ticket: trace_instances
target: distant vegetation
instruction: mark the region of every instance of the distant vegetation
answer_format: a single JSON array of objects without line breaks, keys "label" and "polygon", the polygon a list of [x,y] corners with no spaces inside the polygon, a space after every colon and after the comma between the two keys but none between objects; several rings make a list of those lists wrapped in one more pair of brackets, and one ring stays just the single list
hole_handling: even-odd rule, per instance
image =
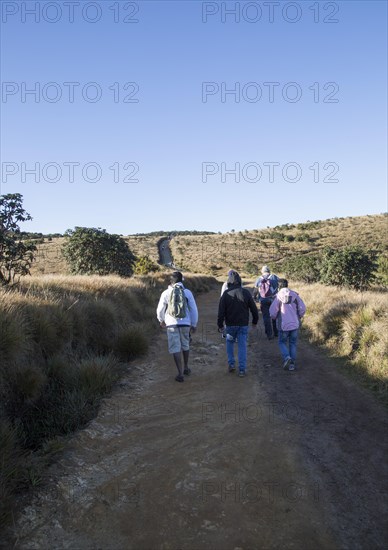
[{"label": "distant vegetation", "polygon": [[[122,237],[136,258],[148,256],[155,265],[159,263],[158,241],[174,234],[170,244],[174,263],[186,271],[224,276],[232,266],[245,276],[253,277],[258,274],[262,265],[269,264],[273,271],[281,271],[284,262],[297,257],[301,265],[305,261],[303,269],[308,265],[308,275],[302,273],[301,280],[317,281],[313,265],[315,256],[321,257],[325,249],[341,250],[351,245],[360,246],[367,254],[375,255],[377,263],[376,278],[376,285],[388,285],[388,272],[386,266],[388,262],[388,217],[384,214],[356,217],[338,218],[293,224],[284,224],[271,228],[227,233],[195,232],[154,232],[150,234]],[[70,273],[61,253],[61,248],[65,241],[62,237],[38,246],[37,260],[32,267],[32,273]]]},{"label": "distant vegetation", "polygon": [[131,236],[135,236],[135,237],[139,236],[152,237],[164,237],[180,235],[203,235],[214,234],[214,232],[208,231],[186,230],[175,230],[171,231],[157,231],[146,233],[137,233],[133,235],[129,235]]},{"label": "distant vegetation", "polygon": [[25,240],[33,240],[37,241],[44,242],[45,239],[50,241],[54,238],[58,238],[63,236],[63,234],[59,233],[51,233],[45,234],[38,232],[29,232],[21,231],[19,235],[20,235],[20,239]]}]

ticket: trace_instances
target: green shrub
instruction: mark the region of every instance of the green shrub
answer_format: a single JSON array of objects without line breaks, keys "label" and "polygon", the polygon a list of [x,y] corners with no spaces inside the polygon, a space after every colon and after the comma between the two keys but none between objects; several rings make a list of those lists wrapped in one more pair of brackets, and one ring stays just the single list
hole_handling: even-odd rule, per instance
[{"label": "green shrub", "polygon": [[384,286],[388,286],[388,256],[384,254],[380,254],[377,262],[376,281],[378,282]]},{"label": "green shrub", "polygon": [[139,275],[146,275],[153,272],[159,271],[159,266],[152,261],[147,254],[146,256],[141,256],[137,258],[134,264],[134,274]]},{"label": "green shrub", "polygon": [[320,263],[318,255],[298,255],[284,260],[281,269],[285,274],[286,276],[294,279],[309,283],[316,282],[320,280]]},{"label": "green shrub", "polygon": [[304,242],[308,243],[313,240],[312,239],[308,233],[300,233],[295,236],[295,241],[298,242]]},{"label": "green shrub", "polygon": [[377,268],[376,255],[373,251],[364,251],[361,247],[355,246],[350,246],[341,250],[326,248],[323,255],[320,272],[320,280],[325,284],[330,285],[343,286],[357,290],[365,290],[374,282],[375,278],[374,272]]},{"label": "green shrub", "polygon": [[286,241],[284,242],[293,242],[295,239],[296,238],[292,235],[286,235],[284,240]]},{"label": "green shrub", "polygon": [[77,227],[73,230],[67,230],[65,236],[69,239],[63,247],[62,251],[72,274],[93,274],[102,275],[117,274],[123,276],[130,276],[133,271],[133,265],[135,258],[124,239],[117,235],[107,233],[106,230],[91,228]]}]

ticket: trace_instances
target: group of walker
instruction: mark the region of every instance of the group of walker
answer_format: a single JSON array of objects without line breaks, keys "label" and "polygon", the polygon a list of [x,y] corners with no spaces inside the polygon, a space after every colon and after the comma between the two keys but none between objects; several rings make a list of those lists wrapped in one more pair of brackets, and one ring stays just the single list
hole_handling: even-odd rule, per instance
[{"label": "group of walker", "polygon": [[[301,320],[307,308],[298,293],[288,288],[288,281],[270,273],[269,266],[263,266],[260,277],[255,282],[253,296],[248,289],[244,288],[239,273],[234,270],[229,270],[227,280],[222,287],[217,320],[218,330],[226,338],[226,348],[229,372],[236,372],[235,343],[238,347],[237,361],[239,378],[246,376],[247,345],[249,326],[249,312],[251,312],[253,328],[257,326],[259,317],[255,300],[260,304],[266,336],[270,341],[277,337],[283,361],[283,369],[295,372],[298,334]],[[191,334],[195,332],[198,322],[198,309],[192,292],[184,287],[182,272],[176,271],[170,275],[170,285],[161,295],[157,309],[157,317],[161,327],[167,329],[168,349],[173,356],[178,372],[175,381],[184,382],[184,375],[190,375],[191,371],[188,365]]]}]

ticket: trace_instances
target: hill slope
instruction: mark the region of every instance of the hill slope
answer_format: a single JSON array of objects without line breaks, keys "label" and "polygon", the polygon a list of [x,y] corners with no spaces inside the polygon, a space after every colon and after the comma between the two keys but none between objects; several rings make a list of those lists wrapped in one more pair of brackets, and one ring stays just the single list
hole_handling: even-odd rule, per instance
[{"label": "hill slope", "polygon": [[[177,234],[171,241],[171,247],[174,263],[184,270],[196,273],[210,273],[216,275],[222,275],[232,267],[243,273],[252,274],[256,273],[260,265],[267,264],[271,266],[294,254],[310,254],[321,251],[325,246],[341,248],[350,244],[358,244],[368,249],[377,250],[387,255],[388,247],[388,215],[381,214],[355,217],[339,218],[295,224],[287,224],[270,228],[220,234]],[[38,245],[39,253],[31,273],[67,273],[67,266],[60,253],[60,249],[64,242],[63,237]],[[131,250],[136,255],[148,255],[153,261],[158,261],[159,257],[157,245],[161,234],[151,234],[125,237]]]}]

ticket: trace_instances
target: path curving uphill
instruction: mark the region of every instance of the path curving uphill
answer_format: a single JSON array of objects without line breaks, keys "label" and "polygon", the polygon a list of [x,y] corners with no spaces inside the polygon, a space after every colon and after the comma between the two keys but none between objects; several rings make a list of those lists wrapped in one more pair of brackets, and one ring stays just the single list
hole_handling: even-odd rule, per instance
[{"label": "path curving uphill", "polygon": [[176,266],[174,265],[171,251],[170,246],[170,238],[168,238],[163,240],[158,244],[160,261],[161,264],[167,266],[167,267],[176,268]]}]

